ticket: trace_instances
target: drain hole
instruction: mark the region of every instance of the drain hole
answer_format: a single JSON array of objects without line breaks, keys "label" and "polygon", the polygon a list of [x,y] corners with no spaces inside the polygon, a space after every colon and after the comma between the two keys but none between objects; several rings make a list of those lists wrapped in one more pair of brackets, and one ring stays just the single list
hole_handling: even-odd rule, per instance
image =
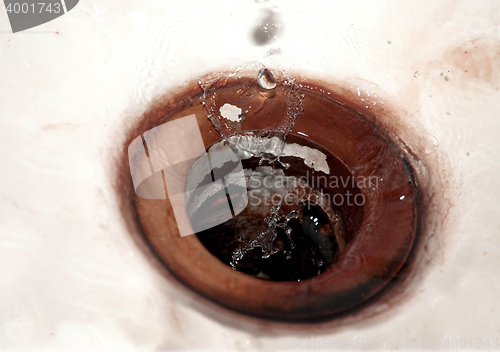
[{"label": "drain hole", "polygon": [[[282,164],[288,167],[276,167],[275,163],[271,165],[263,165],[261,159],[253,157],[242,161],[245,178],[245,185],[236,185],[226,180],[226,190],[233,187],[227,195],[219,184],[214,184],[211,189],[204,188],[210,175],[200,174],[196,161],[188,179],[189,184],[195,179],[203,180],[191,197],[187,208],[191,210],[190,218],[194,229],[205,229],[195,233],[203,245],[221,261],[239,271],[261,279],[275,281],[299,281],[319,275],[332,267],[348,241],[354,238],[358,224],[346,228],[345,222],[353,223],[353,218],[362,219],[363,203],[357,204],[352,199],[361,192],[354,182],[345,182],[344,187],[338,183],[327,182],[332,178],[305,165],[302,159],[294,157],[286,157],[282,159]],[[337,158],[320,146],[314,145],[315,150],[325,154],[328,164],[329,172],[345,181],[354,178]],[[231,204],[240,210],[235,217],[219,225],[210,227],[220,219],[221,207],[228,200],[228,194],[231,194]],[[235,167],[235,163],[229,160],[218,168],[216,172],[221,177],[228,174]],[[301,145],[312,142],[298,136],[291,136],[289,140]],[[243,207],[237,206],[244,203]]]},{"label": "drain hole", "polygon": [[[307,204],[299,216],[301,220],[295,219],[290,222],[292,246],[284,229],[277,229],[277,235],[272,244],[279,249],[277,253],[264,259],[262,247],[256,247],[247,251],[245,256],[236,265],[236,269],[246,274],[262,279],[277,281],[298,281],[319,275],[325,271],[333,261],[337,254],[337,244],[335,238],[331,233],[331,229],[327,216],[315,205]],[[208,250],[226,264],[230,265],[234,251],[246,245],[239,238],[240,236],[249,241],[255,240],[259,231],[266,231],[261,217],[241,215],[217,227],[198,233],[197,236]],[[323,222],[318,226],[318,220]]]}]

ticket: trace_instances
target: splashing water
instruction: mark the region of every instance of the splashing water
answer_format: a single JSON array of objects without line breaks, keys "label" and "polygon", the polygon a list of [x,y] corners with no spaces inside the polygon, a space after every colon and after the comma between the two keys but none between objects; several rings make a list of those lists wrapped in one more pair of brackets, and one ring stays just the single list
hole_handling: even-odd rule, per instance
[{"label": "splashing water", "polygon": [[[269,153],[268,145],[245,147],[245,138],[237,138],[242,135],[236,130],[229,129],[224,126],[224,119],[220,114],[220,109],[217,109],[217,89],[213,89],[216,85],[220,86],[226,84],[228,78],[217,78],[206,83],[199,81],[200,86],[203,90],[202,101],[207,111],[208,118],[223,140],[231,145],[233,149],[248,153],[255,157],[259,158],[259,166],[265,161],[269,163],[273,169],[278,162],[283,168],[289,168],[290,165],[281,161],[287,138],[297,119],[303,112],[302,103],[305,95],[299,93],[295,80],[288,77],[282,72],[284,79],[281,83],[285,93],[286,101],[286,110],[279,126],[272,131],[268,138],[259,141],[269,144],[271,140],[273,153]],[[238,239],[246,245],[236,249],[232,255],[231,266],[235,269],[239,261],[251,250],[258,247],[262,249],[262,258],[267,258],[281,250],[273,244],[278,234],[277,229],[282,228],[288,237],[290,248],[295,248],[291,237],[292,229],[288,227],[288,222],[298,217],[299,213],[296,209],[283,216],[279,214],[281,207],[281,199],[278,205],[272,207],[268,216],[263,219],[268,227],[266,231],[260,231],[255,239],[248,241]],[[269,91],[275,89],[278,82],[273,73],[268,68],[261,68],[257,75],[257,82],[260,87]],[[291,259],[291,252],[285,250],[284,254],[287,259]],[[237,71],[228,77],[236,75]]]},{"label": "splashing water", "polygon": [[[284,79],[282,83],[286,97],[287,106],[285,114],[281,124],[272,132],[272,136],[277,137],[279,142],[278,151],[273,158],[270,158],[263,153],[256,154],[253,156],[261,158],[261,165],[265,160],[271,164],[275,162],[279,163],[286,168],[290,166],[281,162],[280,158],[288,136],[294,125],[297,118],[302,114],[303,110],[302,103],[304,98],[304,94],[299,94],[298,89],[299,88],[294,79],[289,78],[282,72]],[[207,82],[198,82],[203,91],[201,99],[207,111],[208,118],[223,140],[225,140],[232,145],[235,149],[240,150],[243,146],[235,144],[227,138],[235,135],[239,135],[238,131],[227,131],[222,124],[224,119],[221,115],[216,103],[217,91],[211,91],[215,85],[225,84],[228,78],[222,78],[218,77]],[[270,90],[274,89],[277,84],[277,80],[272,72],[266,68],[262,68],[257,75],[257,81],[259,85],[265,89]],[[242,69],[239,69],[228,76],[231,77],[237,74]]]},{"label": "splashing water", "polygon": [[[279,211],[281,207],[281,202],[282,198],[279,194],[279,201],[278,205],[272,207],[269,215],[264,220],[268,227],[267,231],[259,231],[258,235],[254,240],[246,241],[240,238],[240,241],[244,242],[245,246],[238,248],[233,252],[230,264],[234,270],[240,260],[251,250],[257,248],[261,248],[262,252],[262,258],[267,258],[281,250],[273,244],[277,236],[277,229],[280,228],[284,229],[289,241],[290,248],[293,249],[295,245],[291,237],[292,229],[288,225],[289,221],[298,217],[300,212],[293,210],[284,216],[279,215]],[[292,257],[290,251],[285,251],[285,256],[288,260]]]}]

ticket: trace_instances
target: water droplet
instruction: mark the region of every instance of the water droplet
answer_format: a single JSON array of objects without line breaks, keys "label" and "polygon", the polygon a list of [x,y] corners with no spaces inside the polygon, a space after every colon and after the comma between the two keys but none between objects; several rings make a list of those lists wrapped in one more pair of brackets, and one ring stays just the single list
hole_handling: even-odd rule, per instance
[{"label": "water droplet", "polygon": [[278,38],[278,34],[280,31],[281,23],[279,19],[277,8],[273,6],[273,9],[268,9],[265,17],[258,22],[256,27],[253,33],[254,42],[258,45],[265,45],[270,41]]},{"label": "water droplet", "polygon": [[277,81],[276,79],[270,70],[266,68],[262,68],[258,73],[257,78],[258,83],[262,88],[270,90],[270,89],[274,89],[276,87]]}]

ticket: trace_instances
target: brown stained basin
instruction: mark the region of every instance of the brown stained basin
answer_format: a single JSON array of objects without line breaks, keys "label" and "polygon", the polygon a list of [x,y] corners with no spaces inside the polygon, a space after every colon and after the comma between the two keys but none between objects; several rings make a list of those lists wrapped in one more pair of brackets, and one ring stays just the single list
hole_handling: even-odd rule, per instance
[{"label": "brown stained basin", "polygon": [[[419,225],[422,221],[419,209],[419,193],[412,168],[403,153],[370,121],[355,111],[358,107],[353,104],[351,108],[336,102],[332,95],[326,94],[327,89],[318,89],[319,85],[308,82],[296,82],[301,87],[315,87],[315,89],[299,88],[299,93],[304,94],[302,115],[298,118],[290,134],[290,141],[305,135],[313,142],[331,153],[344,166],[344,177],[351,176],[357,179],[377,177],[377,186],[359,188],[365,199],[364,205],[359,207],[339,206],[347,230],[345,247],[334,264],[320,275],[302,281],[266,281],[235,271],[207,250],[195,235],[180,237],[169,200],[148,200],[133,195],[133,189],[129,190],[144,239],[168,270],[181,282],[202,296],[229,309],[254,316],[276,320],[303,321],[328,318],[358,306],[382,291],[397,275],[405,263],[419,234]],[[207,117],[207,112],[200,98],[202,91],[198,86],[193,87],[167,101],[160,102],[146,113],[128,141],[157,125],[195,113],[206,147],[218,142],[220,137]],[[286,105],[283,100],[283,89],[279,80],[272,97],[273,103],[264,101],[259,109],[249,109],[245,118],[248,123],[243,129],[256,131],[277,127]],[[243,97],[234,93],[243,86],[257,94],[260,90],[253,79],[235,79],[211,87],[219,90],[219,98],[235,105],[244,105]]]}]

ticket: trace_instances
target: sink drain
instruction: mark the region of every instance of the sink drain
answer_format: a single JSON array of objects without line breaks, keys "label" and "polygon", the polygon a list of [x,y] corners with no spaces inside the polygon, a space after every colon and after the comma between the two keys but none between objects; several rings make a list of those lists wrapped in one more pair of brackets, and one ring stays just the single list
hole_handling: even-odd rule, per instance
[{"label": "sink drain", "polygon": [[[205,148],[205,154],[186,162],[183,179],[193,190],[184,201],[195,235],[180,236],[168,192],[165,199],[148,199],[135,194],[134,207],[145,239],[164,265],[183,283],[206,298],[235,311],[269,319],[303,321],[330,317],[358,306],[378,293],[393,280],[405,263],[416,241],[421,220],[418,203],[419,192],[411,166],[397,146],[372,123],[353,109],[334,100],[325,89],[319,89],[317,84],[277,79],[275,87],[262,87],[256,78],[234,76],[188,90],[149,112],[137,131],[138,135],[166,123],[188,116],[195,116]],[[212,151],[228,147],[237,158],[229,157],[207,171],[198,166]],[[242,179],[235,183],[227,177],[239,162]],[[223,204],[231,204],[228,218],[222,222],[213,221],[221,217]],[[298,116],[284,130],[282,121],[294,110]],[[224,180],[219,188],[213,183],[217,178]],[[219,125],[216,130],[213,118],[215,113]]]}]

